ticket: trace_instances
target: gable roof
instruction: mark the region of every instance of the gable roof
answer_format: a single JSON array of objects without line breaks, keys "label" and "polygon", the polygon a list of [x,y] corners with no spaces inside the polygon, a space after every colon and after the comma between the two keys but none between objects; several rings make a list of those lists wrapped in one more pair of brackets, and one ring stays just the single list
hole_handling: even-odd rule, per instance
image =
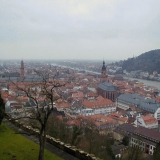
[{"label": "gable roof", "polygon": [[111,100],[107,99],[102,98],[104,97],[99,96],[99,98],[96,98],[98,99],[94,101],[84,100],[82,104],[83,104],[84,107],[91,108],[96,108],[105,107],[114,106],[114,104]]},{"label": "gable roof", "polygon": [[158,120],[149,114],[148,115],[142,116],[143,121],[144,119],[145,124],[149,124],[156,123],[158,124]]},{"label": "gable roof", "polygon": [[102,82],[104,83],[101,83],[97,86],[101,89],[107,91],[116,91],[116,90],[115,86],[111,83],[107,82]]},{"label": "gable roof", "polygon": [[126,133],[128,132],[128,134],[138,135],[151,140],[154,141],[160,141],[160,132],[157,131],[153,129],[150,129],[139,126],[140,127],[135,127],[129,124],[125,123],[119,126],[114,130],[115,132],[122,131]]},{"label": "gable roof", "polygon": [[55,107],[60,108],[67,108],[71,107],[71,104],[69,103],[60,103],[55,105],[57,106]]},{"label": "gable roof", "polygon": [[106,116],[105,116],[101,114],[97,114],[95,115],[87,116],[86,119],[90,121],[96,125],[97,126],[101,126],[109,124],[114,124],[118,122],[110,117]]},{"label": "gable roof", "polygon": [[130,104],[128,105],[133,105],[137,107],[150,112],[153,113],[159,108],[160,108],[160,104],[158,103],[154,100],[150,98],[142,96],[138,94],[134,94],[126,93],[128,94],[123,94],[118,97],[117,100],[118,101],[122,102],[123,103]]}]

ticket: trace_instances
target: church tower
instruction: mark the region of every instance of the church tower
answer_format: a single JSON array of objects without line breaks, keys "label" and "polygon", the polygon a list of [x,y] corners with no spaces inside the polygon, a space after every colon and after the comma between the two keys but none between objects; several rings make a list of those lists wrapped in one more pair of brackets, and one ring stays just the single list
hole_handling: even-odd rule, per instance
[{"label": "church tower", "polygon": [[106,66],[105,67],[105,62],[103,60],[103,64],[101,72],[101,82],[105,81],[107,77]]},{"label": "church tower", "polygon": [[20,74],[20,80],[23,81],[24,79],[24,63],[22,59],[21,63]]},{"label": "church tower", "polygon": [[101,74],[101,78],[106,78],[107,77],[106,72],[106,68],[104,60],[103,63]]}]

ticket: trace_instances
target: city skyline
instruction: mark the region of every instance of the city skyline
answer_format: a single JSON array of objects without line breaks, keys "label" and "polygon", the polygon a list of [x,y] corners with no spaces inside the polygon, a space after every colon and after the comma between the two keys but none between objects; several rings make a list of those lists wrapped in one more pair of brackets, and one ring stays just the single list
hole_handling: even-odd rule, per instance
[{"label": "city skyline", "polygon": [[0,59],[67,59],[110,60],[123,60],[135,56],[135,57],[145,52],[159,48],[160,24],[159,18],[160,12],[159,7],[160,1],[156,0],[152,1],[151,0],[139,1],[124,0],[120,1],[114,0],[90,0],[86,1],[70,0],[66,1],[60,0],[56,0],[53,2],[49,0],[43,1],[45,0],[34,1],[28,0],[24,2],[18,0],[14,1],[8,0],[9,1],[2,0],[0,7],[0,40],[1,54]]}]

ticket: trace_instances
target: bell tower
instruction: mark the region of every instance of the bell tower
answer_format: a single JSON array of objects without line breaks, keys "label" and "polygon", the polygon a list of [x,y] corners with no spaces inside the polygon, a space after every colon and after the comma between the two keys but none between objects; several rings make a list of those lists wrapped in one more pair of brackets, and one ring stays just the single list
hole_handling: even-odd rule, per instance
[{"label": "bell tower", "polygon": [[106,68],[104,60],[103,63],[101,74],[101,78],[106,78],[107,77],[106,72]]},{"label": "bell tower", "polygon": [[106,81],[107,75],[107,73],[105,63],[103,59],[103,64],[101,72],[101,82]]}]

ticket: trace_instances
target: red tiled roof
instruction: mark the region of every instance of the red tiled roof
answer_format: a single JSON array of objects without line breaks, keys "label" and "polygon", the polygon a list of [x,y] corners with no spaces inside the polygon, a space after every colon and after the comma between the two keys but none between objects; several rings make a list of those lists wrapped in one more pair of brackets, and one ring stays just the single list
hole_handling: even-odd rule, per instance
[{"label": "red tiled roof", "polygon": [[72,96],[74,98],[84,97],[84,96],[83,92],[76,92],[78,93],[73,93]]},{"label": "red tiled roof", "polygon": [[87,116],[88,121],[89,120],[97,126],[100,126],[108,124],[113,124],[117,122],[117,121],[107,116],[105,116],[101,114],[99,114],[95,115]]},{"label": "red tiled roof", "polygon": [[77,93],[77,91],[75,90],[70,90],[70,93]]},{"label": "red tiled roof", "polygon": [[99,96],[96,101],[94,101],[84,100],[82,104],[83,104],[83,106],[88,108],[101,107],[106,107],[114,105],[114,104],[111,100],[107,99],[102,98],[104,97]]},{"label": "red tiled roof", "polygon": [[67,108],[71,107],[71,104],[69,103],[59,103],[61,104],[56,104],[56,107],[59,108]]},{"label": "red tiled roof", "polygon": [[160,103],[160,96],[157,96],[156,99],[156,101]]},{"label": "red tiled roof", "polygon": [[122,117],[121,117],[117,120],[124,122],[125,124],[128,120],[128,118]]},{"label": "red tiled roof", "polygon": [[90,92],[87,94],[87,97],[97,97],[98,95],[96,93]]},{"label": "red tiled roof", "polygon": [[142,116],[142,118],[146,124],[158,123],[158,120],[149,114],[148,115]]},{"label": "red tiled roof", "polygon": [[30,99],[29,98],[25,96],[24,96],[17,97],[18,100],[22,102],[26,102]]},{"label": "red tiled roof", "polygon": [[115,118],[119,118],[123,115],[116,112],[113,113],[112,113],[108,116],[110,117]]},{"label": "red tiled roof", "polygon": [[108,116],[110,117],[117,120],[121,121],[125,123],[128,121],[128,118],[124,117],[121,116],[123,115],[116,112],[112,113]]}]

